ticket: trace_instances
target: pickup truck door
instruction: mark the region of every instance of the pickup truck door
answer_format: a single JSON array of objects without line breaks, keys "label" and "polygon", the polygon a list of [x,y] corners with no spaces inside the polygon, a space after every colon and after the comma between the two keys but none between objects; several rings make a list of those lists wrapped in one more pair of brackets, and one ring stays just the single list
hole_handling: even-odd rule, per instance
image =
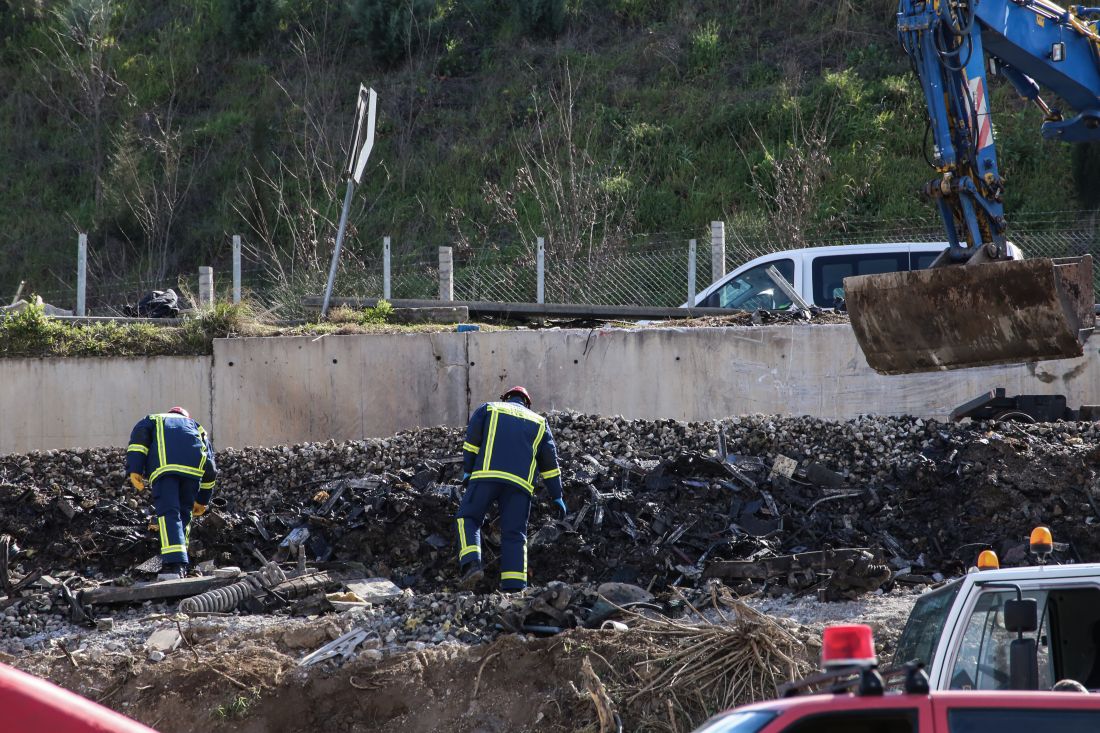
[{"label": "pickup truck door", "polygon": [[832,698],[824,696],[821,702],[810,705],[801,705],[783,712],[759,733],[934,733],[931,704],[928,697],[915,695],[891,696],[870,696],[862,697],[848,695]]},{"label": "pickup truck door", "polygon": [[[1059,679],[1074,679],[1091,688],[1100,687],[1100,585],[1081,578],[1068,578],[1063,580],[1023,581],[1019,583],[1026,597],[1036,599],[1039,609],[1038,653],[1040,689],[1048,689]],[[1002,609],[1004,601],[1016,596],[1014,591],[975,584],[960,607],[960,614],[956,617],[943,665],[936,673],[937,689],[964,689],[1003,690],[1008,688],[1008,645],[1015,636],[1004,629]]]}]

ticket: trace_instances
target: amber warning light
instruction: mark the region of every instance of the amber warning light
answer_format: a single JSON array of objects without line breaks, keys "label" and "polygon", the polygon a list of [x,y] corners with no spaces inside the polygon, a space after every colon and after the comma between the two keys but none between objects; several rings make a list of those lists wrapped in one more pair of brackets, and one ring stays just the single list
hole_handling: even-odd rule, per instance
[{"label": "amber warning light", "polygon": [[1044,526],[1038,526],[1031,532],[1030,539],[1030,548],[1033,554],[1037,556],[1040,564],[1044,564],[1047,558],[1053,550],[1053,541],[1050,529]]},{"label": "amber warning light", "polygon": [[822,651],[822,666],[825,670],[840,667],[876,665],[878,660],[875,654],[872,629],[866,625],[838,625],[824,628]]},{"label": "amber warning light", "polygon": [[999,569],[999,559],[995,552],[991,550],[985,550],[980,553],[977,562],[977,566],[979,570],[992,570]]}]

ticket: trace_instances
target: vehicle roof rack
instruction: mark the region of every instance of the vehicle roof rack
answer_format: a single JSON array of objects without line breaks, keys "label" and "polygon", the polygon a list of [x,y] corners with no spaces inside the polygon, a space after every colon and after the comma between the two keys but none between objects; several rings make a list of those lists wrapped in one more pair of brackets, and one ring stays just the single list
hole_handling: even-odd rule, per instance
[{"label": "vehicle roof rack", "polygon": [[918,662],[910,662],[901,666],[879,671],[876,665],[855,665],[816,673],[800,679],[784,683],[777,688],[778,696],[783,698],[797,696],[804,693],[824,692],[837,694],[850,692],[860,696],[882,695],[886,687],[895,681],[904,679],[903,691],[907,694],[926,694],[930,691],[929,681],[923,664]]}]

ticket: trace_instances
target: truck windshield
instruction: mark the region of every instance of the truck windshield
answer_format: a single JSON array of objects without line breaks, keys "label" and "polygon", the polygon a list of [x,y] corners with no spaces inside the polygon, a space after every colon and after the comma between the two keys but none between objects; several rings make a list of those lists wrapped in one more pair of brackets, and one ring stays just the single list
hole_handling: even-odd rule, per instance
[{"label": "truck windshield", "polygon": [[899,641],[895,656],[895,664],[900,665],[913,661],[918,661],[930,666],[933,660],[949,611],[961,584],[959,580],[955,580],[940,588],[925,594],[914,605]]},{"label": "truck windshield", "polygon": [[722,714],[711,719],[693,733],[757,733],[776,716],[776,712],[766,711],[747,711]]},{"label": "truck windshield", "polygon": [[793,284],[794,278],[794,261],[790,259],[780,259],[760,264],[749,269],[725,283],[711,294],[702,305],[713,307],[747,310],[765,309],[770,310],[789,308],[792,300],[771,280],[766,271],[773,265],[787,281]]}]

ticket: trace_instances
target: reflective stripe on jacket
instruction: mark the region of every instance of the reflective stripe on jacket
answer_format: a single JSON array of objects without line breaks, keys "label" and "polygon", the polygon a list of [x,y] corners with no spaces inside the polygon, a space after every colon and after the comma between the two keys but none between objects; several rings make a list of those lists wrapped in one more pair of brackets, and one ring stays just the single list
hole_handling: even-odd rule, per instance
[{"label": "reflective stripe on jacket", "polygon": [[199,504],[208,504],[215,485],[217,470],[213,451],[204,428],[194,420],[175,413],[150,414],[136,424],[132,431],[126,457],[126,473],[138,473],[147,476],[150,483],[166,473],[171,473],[194,477],[200,480]]},{"label": "reflective stripe on jacket", "polygon": [[533,494],[536,474],[542,479],[552,498],[561,498],[562,489],[555,443],[545,418],[515,402],[490,402],[479,407],[471,417],[463,446],[465,470],[471,474],[471,480],[500,480],[515,484]]}]

